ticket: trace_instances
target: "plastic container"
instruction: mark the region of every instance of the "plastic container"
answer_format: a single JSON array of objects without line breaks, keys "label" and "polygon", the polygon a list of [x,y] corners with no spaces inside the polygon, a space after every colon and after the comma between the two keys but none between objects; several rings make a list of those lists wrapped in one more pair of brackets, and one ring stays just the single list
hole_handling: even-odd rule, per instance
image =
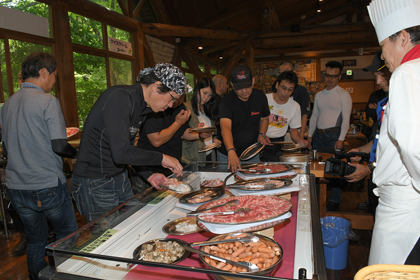
[{"label": "plastic container", "polygon": [[349,221],[343,218],[330,216],[321,218],[321,227],[323,239],[325,260],[327,269],[340,270],[346,268],[347,264],[348,246],[351,229],[350,227],[351,225]]}]

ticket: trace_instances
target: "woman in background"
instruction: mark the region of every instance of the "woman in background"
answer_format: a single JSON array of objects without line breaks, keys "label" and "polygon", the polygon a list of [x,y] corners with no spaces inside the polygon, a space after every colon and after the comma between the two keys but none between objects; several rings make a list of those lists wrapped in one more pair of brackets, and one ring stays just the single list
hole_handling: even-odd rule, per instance
[{"label": "woman in background", "polygon": [[[215,124],[219,117],[218,108],[215,97],[216,93],[214,84],[212,80],[207,78],[203,78],[199,80],[194,88],[193,96],[189,101],[185,103],[186,108],[191,110],[191,117],[189,123],[189,128],[206,127],[215,127]],[[204,152],[197,152],[202,148],[214,142],[221,144],[221,141],[213,137],[213,135],[206,133],[200,133],[199,139],[193,141],[183,140],[182,162],[187,164],[193,161],[216,161],[216,153],[214,149]]]}]

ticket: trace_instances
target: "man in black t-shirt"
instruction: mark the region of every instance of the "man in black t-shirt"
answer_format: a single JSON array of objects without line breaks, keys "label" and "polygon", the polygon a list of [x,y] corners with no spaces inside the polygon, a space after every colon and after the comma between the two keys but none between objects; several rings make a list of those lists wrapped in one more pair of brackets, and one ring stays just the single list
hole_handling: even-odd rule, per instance
[{"label": "man in black t-shirt", "polygon": [[[253,88],[254,80],[250,69],[247,66],[241,65],[234,68],[231,73],[231,80],[234,89],[228,93],[222,101],[220,108],[220,116],[221,136],[223,144],[218,150],[218,161],[228,161],[228,170],[230,167],[233,173],[242,167],[238,158],[246,148],[257,142],[267,144],[270,140],[265,136],[268,126],[268,117],[270,113],[267,98],[263,92]],[[251,162],[259,162],[259,154],[249,160]]]}]

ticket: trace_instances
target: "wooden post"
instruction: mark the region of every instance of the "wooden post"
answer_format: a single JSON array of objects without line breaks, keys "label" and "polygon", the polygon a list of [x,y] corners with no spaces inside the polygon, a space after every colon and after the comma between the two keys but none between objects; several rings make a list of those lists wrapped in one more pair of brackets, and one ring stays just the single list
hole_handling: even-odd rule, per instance
[{"label": "wooden post", "polygon": [[233,69],[238,63],[241,58],[242,58],[245,45],[245,41],[243,40],[239,42],[232,55],[233,56],[230,56],[228,60],[220,74],[224,75],[228,80],[230,77],[231,72]]},{"label": "wooden post", "polygon": [[248,39],[246,40],[245,51],[245,65],[247,65],[251,70],[253,73],[254,65],[254,51],[252,47],[252,43],[250,39]]}]

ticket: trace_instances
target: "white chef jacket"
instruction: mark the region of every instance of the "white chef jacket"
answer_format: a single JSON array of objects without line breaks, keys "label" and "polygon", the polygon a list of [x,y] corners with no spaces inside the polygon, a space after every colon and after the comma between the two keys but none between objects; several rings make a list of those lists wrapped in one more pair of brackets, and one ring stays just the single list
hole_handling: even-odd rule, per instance
[{"label": "white chef jacket", "polygon": [[401,64],[393,73],[390,82],[389,101],[386,107],[380,131],[377,152],[377,165],[373,173],[373,181],[378,187],[374,189],[374,193],[379,196],[379,204],[376,210],[376,216],[369,259],[369,265],[376,264],[403,264],[420,236],[420,58]]}]

